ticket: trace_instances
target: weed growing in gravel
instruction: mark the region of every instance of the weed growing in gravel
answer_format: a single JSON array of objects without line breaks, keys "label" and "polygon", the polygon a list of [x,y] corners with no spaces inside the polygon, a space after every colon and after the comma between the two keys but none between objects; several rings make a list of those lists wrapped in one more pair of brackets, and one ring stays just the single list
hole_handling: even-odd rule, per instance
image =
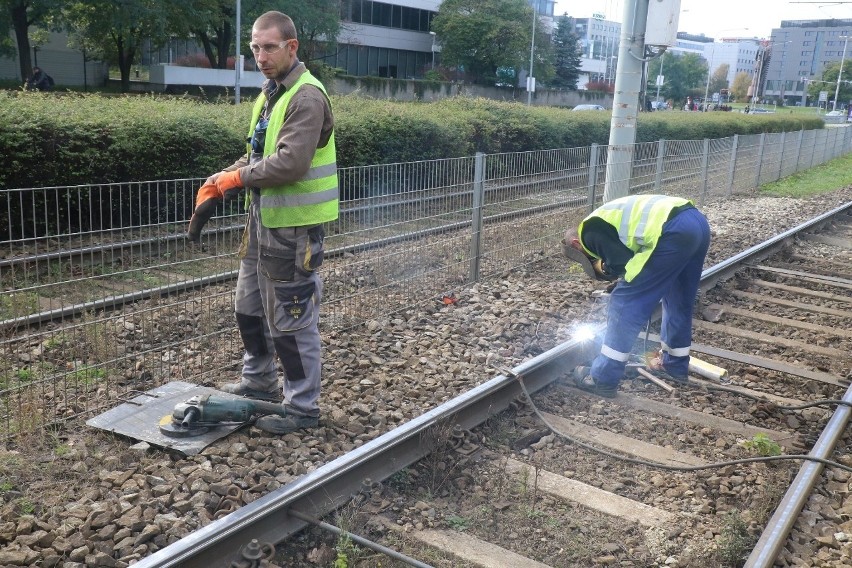
[{"label": "weed growing in gravel", "polygon": [[467,529],[469,525],[469,520],[464,517],[456,515],[451,515],[446,517],[446,521],[449,527],[455,530],[459,531],[463,531]]},{"label": "weed growing in gravel", "polygon": [[741,446],[746,449],[754,452],[761,456],[767,457],[770,456],[776,456],[781,454],[781,446],[763,433],[758,433],[750,440],[745,440],[739,443]]},{"label": "weed growing in gravel", "polygon": [[34,503],[28,499],[23,497],[16,502],[21,515],[30,515],[34,513],[36,509],[36,507]]},{"label": "weed growing in gravel", "polygon": [[425,448],[428,453],[421,461],[422,468],[427,474],[426,484],[425,488],[430,494],[435,495],[440,493],[456,468],[458,461],[452,450],[450,442],[453,430],[452,421],[448,421],[441,425],[437,425],[428,429],[421,434],[421,447]]},{"label": "weed growing in gravel", "polygon": [[747,524],[742,518],[738,510],[732,510],[727,515],[718,541],[717,558],[722,567],[739,567],[747,557],[755,543],[754,538],[748,533]]}]

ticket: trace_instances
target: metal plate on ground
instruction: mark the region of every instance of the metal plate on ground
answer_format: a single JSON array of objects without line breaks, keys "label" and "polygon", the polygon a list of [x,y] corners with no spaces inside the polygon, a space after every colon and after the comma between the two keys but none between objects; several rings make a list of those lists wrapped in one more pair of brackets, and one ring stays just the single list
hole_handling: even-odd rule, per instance
[{"label": "metal plate on ground", "polygon": [[161,420],[171,416],[176,405],[196,395],[214,394],[218,397],[240,399],[240,397],[214,389],[180,381],[174,381],[145,392],[116,407],[88,420],[87,425],[155,445],[162,448],[175,450],[187,456],[195,455],[217,440],[226,436],[244,424],[228,424],[212,427],[206,432],[197,436],[187,437],[172,437],[164,435],[159,428]]}]

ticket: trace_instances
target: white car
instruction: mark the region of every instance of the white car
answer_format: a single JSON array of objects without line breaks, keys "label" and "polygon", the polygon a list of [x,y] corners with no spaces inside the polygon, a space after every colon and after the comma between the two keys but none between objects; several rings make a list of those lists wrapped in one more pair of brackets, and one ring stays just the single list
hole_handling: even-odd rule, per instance
[{"label": "white car", "polygon": [[604,111],[607,109],[601,105],[595,104],[581,104],[576,106],[571,110],[576,111],[584,111],[593,110]]}]

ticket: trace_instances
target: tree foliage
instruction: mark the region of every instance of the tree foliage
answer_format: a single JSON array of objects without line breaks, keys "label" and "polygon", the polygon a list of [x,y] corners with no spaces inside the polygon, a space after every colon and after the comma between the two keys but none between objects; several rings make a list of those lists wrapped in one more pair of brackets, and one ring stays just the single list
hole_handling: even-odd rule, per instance
[{"label": "tree foliage", "polygon": [[557,20],[557,28],[553,38],[553,42],[555,77],[550,83],[554,86],[576,90],[580,72],[581,65],[579,39],[575,31],[574,19],[564,15]]},{"label": "tree foliage", "polygon": [[733,100],[740,101],[746,100],[748,95],[748,90],[752,82],[752,76],[745,72],[738,72],[735,76],[733,83],[730,89],[730,93]]},{"label": "tree foliage", "polygon": [[709,90],[710,94],[719,92],[722,88],[729,88],[727,77],[730,66],[728,63],[723,63],[716,68],[713,72],[709,84]]},{"label": "tree foliage", "polygon": [[662,58],[656,58],[649,62],[647,75],[652,84],[660,73],[661,63],[664,77],[664,83],[661,88],[660,92],[662,96],[675,102],[675,107],[682,106],[687,96],[693,92],[703,94],[705,89],[708,69],[707,63],[700,55],[693,53],[678,54],[666,52]]},{"label": "tree foliage", "polygon": [[[840,62],[833,62],[826,65],[822,72],[821,79],[816,81],[809,81],[807,89],[807,93],[810,100],[814,101],[818,100],[820,91],[828,91],[828,99],[829,103],[834,100],[834,94],[837,89],[837,82],[840,71]],[[838,94],[837,101],[838,108],[842,104],[846,104],[852,101],[852,63],[848,62],[844,62]]]},{"label": "tree foliage", "polygon": [[[19,55],[19,61],[21,77],[25,79],[30,76],[32,67],[31,50],[33,44],[38,45],[44,41],[37,39],[31,42],[31,27],[38,26],[44,29],[52,28],[54,19],[60,12],[64,4],[63,0],[0,0],[0,56],[14,57],[16,50]],[[14,31],[14,44],[7,32]]]},{"label": "tree foliage", "polygon": [[143,41],[149,40],[154,48],[163,45],[174,31],[179,30],[193,2],[174,2],[170,0],[80,0],[70,3],[65,13],[65,19],[79,42],[94,56],[118,67],[120,71],[122,91],[128,91],[132,66],[139,56]]},{"label": "tree foliage", "polygon": [[[512,68],[519,71],[524,66],[531,42],[533,14],[532,9],[524,0],[444,0],[431,24],[441,42],[442,48],[441,54],[443,65],[461,67],[469,80],[484,83],[493,82],[499,68]],[[537,38],[546,37],[535,17]],[[541,77],[544,70],[536,62],[533,74]],[[545,43],[537,40],[536,44],[543,48]]]}]

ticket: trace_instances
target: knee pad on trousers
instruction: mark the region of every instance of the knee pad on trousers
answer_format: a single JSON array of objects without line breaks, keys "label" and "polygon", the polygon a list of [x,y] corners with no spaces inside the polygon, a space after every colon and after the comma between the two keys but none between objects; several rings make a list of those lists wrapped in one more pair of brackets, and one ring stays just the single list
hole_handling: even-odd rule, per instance
[{"label": "knee pad on trousers", "polygon": [[239,331],[244,345],[245,351],[254,356],[262,356],[268,354],[267,344],[263,328],[263,316],[251,316],[237,312],[235,314]]},{"label": "knee pad on trousers", "polygon": [[286,376],[289,381],[299,381],[306,379],[306,372],[302,363],[296,338],[294,335],[284,335],[273,338],[273,343],[278,356]]}]

